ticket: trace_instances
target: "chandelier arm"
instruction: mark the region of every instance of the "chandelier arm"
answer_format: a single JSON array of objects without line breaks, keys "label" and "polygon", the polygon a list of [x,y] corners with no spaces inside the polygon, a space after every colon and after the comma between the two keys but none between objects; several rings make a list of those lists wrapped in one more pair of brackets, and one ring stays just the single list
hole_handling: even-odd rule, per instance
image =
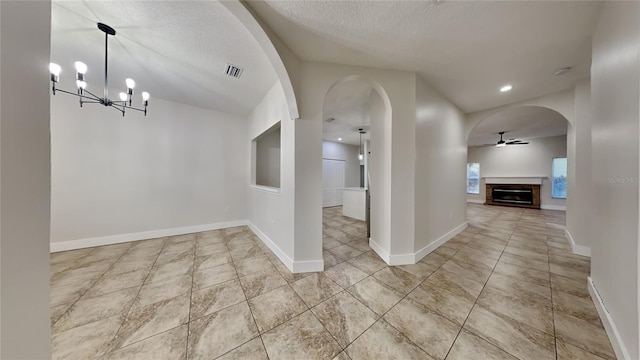
[{"label": "chandelier arm", "polygon": [[90,90],[84,89],[84,92],[88,93],[90,95],[96,100],[101,100],[101,98],[94,94],[89,91]]},{"label": "chandelier arm", "polygon": [[121,109],[121,105],[113,104],[112,103],[111,107],[122,113],[123,116],[125,116],[125,110],[123,106]]},{"label": "chandelier arm", "polygon": [[56,92],[60,92],[72,95],[85,99],[95,100],[99,101],[101,99],[95,96],[96,95],[91,94],[92,96],[81,95],[76,93],[67,91],[59,88],[56,88]]}]

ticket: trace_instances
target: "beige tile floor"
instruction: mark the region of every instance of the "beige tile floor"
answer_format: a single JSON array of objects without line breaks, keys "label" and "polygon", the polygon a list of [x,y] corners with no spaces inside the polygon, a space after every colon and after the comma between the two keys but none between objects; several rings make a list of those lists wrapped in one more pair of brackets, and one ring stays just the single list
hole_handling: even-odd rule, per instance
[{"label": "beige tile floor", "polygon": [[53,359],[487,359],[615,359],[613,352],[586,288],[590,259],[573,255],[563,235],[564,212],[558,212],[469,205],[468,210],[469,228],[414,265],[389,267],[368,248],[364,223],[341,216],[341,208],[324,209],[324,273],[291,274],[250,230],[244,227],[51,254],[51,308]]}]

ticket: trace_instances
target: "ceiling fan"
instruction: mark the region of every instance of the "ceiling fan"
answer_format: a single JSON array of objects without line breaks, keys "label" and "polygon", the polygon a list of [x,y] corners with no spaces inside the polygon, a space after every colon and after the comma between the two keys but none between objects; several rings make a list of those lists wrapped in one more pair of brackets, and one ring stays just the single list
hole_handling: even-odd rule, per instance
[{"label": "ceiling fan", "polygon": [[522,141],[520,140],[514,139],[506,140],[508,141],[503,140],[503,136],[506,132],[502,131],[498,133],[500,135],[500,139],[497,143],[493,144],[485,144],[474,147],[489,147],[487,146],[503,147],[507,145],[522,145],[529,144],[529,142]]}]

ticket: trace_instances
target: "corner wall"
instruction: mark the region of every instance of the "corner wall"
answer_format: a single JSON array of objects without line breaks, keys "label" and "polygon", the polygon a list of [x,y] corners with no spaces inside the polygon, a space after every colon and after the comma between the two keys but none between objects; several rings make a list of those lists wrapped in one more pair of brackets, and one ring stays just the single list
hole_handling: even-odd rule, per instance
[{"label": "corner wall", "polygon": [[592,132],[592,199],[591,216],[592,252],[591,289],[596,305],[600,304],[600,314],[617,356],[621,359],[640,359],[639,338],[639,246],[639,184],[640,76],[640,2],[605,2],[593,37],[591,79],[591,99],[593,107]]},{"label": "corner wall", "polygon": [[467,148],[464,134],[465,118],[462,112],[447,99],[433,89],[420,77],[416,77],[416,118],[415,141],[416,154],[415,159],[415,240],[414,251],[418,260],[455,235],[466,227],[466,202],[465,195]]},{"label": "corner wall", "polygon": [[[248,127],[248,136],[242,143],[248,150],[251,146],[251,140],[281,121],[280,158],[280,188],[276,189],[250,185],[248,181],[244,184],[248,187],[247,202],[249,224],[252,229],[291,271],[300,271],[300,265],[295,266],[294,257],[294,196],[295,184],[294,180],[295,140],[294,136],[295,126],[295,121],[289,118],[289,113],[284,93],[278,81],[252,112],[249,116]],[[252,166],[249,155],[245,164]]]},{"label": "corner wall", "polygon": [[49,80],[48,67],[50,51],[51,1],[0,1],[0,61],[1,65],[0,98],[1,105],[0,116],[0,224],[0,359],[50,359],[49,266],[50,176],[49,97]]}]

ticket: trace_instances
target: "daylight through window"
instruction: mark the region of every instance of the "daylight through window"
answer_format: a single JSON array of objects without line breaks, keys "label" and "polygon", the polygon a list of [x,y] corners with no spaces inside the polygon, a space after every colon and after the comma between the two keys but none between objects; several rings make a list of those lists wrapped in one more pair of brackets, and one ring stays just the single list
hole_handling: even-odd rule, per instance
[{"label": "daylight through window", "polygon": [[479,175],[479,171],[480,163],[467,163],[467,193],[472,194],[479,194],[480,186]]},{"label": "daylight through window", "polygon": [[567,158],[554,158],[552,162],[552,198],[557,198],[566,199],[566,188],[567,166]]}]

